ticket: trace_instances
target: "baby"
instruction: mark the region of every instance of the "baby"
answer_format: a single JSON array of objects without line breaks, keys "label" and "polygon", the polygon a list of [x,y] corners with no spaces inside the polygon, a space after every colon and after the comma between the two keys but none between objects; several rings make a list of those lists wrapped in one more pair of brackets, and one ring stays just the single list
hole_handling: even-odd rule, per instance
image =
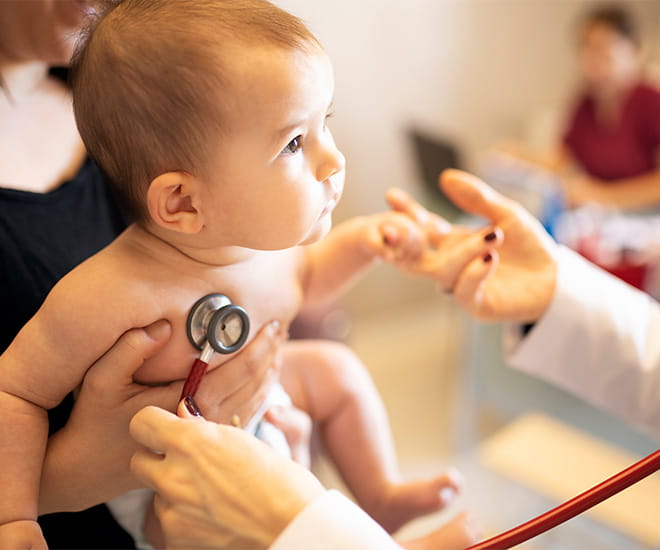
[{"label": "baby", "polygon": [[[190,307],[202,296],[220,291],[249,312],[252,335],[273,318],[287,325],[303,306],[334,298],[381,257],[403,266],[416,260],[426,245],[422,232],[409,217],[392,211],[347,221],[330,232],[331,216],[344,186],[344,160],[326,124],[333,107],[333,75],[330,61],[317,40],[298,19],[263,0],[195,0],[124,0],[101,16],[79,49],[73,63],[74,108],[80,132],[89,151],[115,186],[136,221],[115,242],[75,269],[57,284],[39,311],[0,358],[0,440],[0,486],[4,487],[0,511],[0,547],[20,538],[20,548],[41,548],[44,544],[36,519],[41,465],[47,438],[47,411],[80,383],[87,369],[124,331],[167,318],[174,334],[162,351],[139,370],[135,380],[149,385],[184,379],[198,353],[187,339],[185,323]],[[451,474],[412,483],[401,483],[384,410],[370,378],[353,353],[338,343],[299,341],[286,344],[282,383],[295,405],[305,410],[320,427],[325,446],[358,502],[391,532],[413,517],[441,508],[447,491],[459,489]],[[214,355],[209,368],[217,368],[228,356]]]}]

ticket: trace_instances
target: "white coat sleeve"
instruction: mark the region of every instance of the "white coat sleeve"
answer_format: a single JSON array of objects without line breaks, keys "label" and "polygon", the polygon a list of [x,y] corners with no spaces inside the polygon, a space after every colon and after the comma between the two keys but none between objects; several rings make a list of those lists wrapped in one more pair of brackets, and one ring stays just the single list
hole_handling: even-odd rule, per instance
[{"label": "white coat sleeve", "polygon": [[335,489],[325,492],[309,504],[284,530],[269,550],[403,550],[372,518]]},{"label": "white coat sleeve", "polygon": [[510,327],[507,337],[508,361],[511,365],[527,373],[550,382],[602,408],[609,410],[656,438],[660,439],[660,305],[648,296],[603,271],[562,246],[559,255],[557,287],[551,305],[545,314],[534,326],[527,336],[521,339],[519,327]]}]

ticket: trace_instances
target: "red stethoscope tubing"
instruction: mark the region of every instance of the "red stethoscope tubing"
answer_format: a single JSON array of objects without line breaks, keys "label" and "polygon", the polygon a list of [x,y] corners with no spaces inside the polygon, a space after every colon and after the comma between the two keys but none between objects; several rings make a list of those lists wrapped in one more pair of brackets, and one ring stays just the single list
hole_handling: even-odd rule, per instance
[{"label": "red stethoscope tubing", "polygon": [[617,474],[566,502],[533,519],[496,536],[469,547],[464,550],[505,550],[522,543],[547,531],[576,516],[654,473],[660,469],[660,449]]}]

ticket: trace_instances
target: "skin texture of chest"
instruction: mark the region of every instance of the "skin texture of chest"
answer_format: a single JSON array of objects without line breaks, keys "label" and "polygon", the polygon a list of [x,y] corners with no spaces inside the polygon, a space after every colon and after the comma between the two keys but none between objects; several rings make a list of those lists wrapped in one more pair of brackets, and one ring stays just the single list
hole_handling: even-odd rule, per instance
[{"label": "skin texture of chest", "polygon": [[[302,291],[298,274],[298,255],[285,252],[258,253],[248,261],[227,267],[202,269],[183,275],[176,272],[159,271],[157,277],[152,274],[148,289],[154,304],[154,310],[160,309],[163,313],[152,317],[163,317],[169,320],[172,326],[172,337],[159,354],[145,363],[136,375],[136,380],[143,383],[157,384],[185,378],[193,361],[200,355],[187,339],[186,323],[189,311],[196,301],[207,294],[216,293],[225,294],[233,303],[245,308],[250,320],[248,343],[267,322],[277,319],[285,326],[289,324],[300,308],[302,300]],[[210,362],[210,368],[215,368],[231,356],[215,353]]]}]

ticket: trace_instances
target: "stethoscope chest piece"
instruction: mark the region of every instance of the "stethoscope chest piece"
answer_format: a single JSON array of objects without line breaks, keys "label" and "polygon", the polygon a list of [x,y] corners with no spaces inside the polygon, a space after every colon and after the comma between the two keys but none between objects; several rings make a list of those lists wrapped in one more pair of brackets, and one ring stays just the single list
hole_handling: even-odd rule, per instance
[{"label": "stethoscope chest piece", "polygon": [[244,309],[232,303],[228,297],[222,294],[210,294],[203,297],[193,305],[188,316],[187,325],[187,331],[189,340],[197,349],[202,350],[207,343],[211,345],[215,351],[224,354],[232,353],[238,350],[246,341],[249,331],[249,317]]}]

